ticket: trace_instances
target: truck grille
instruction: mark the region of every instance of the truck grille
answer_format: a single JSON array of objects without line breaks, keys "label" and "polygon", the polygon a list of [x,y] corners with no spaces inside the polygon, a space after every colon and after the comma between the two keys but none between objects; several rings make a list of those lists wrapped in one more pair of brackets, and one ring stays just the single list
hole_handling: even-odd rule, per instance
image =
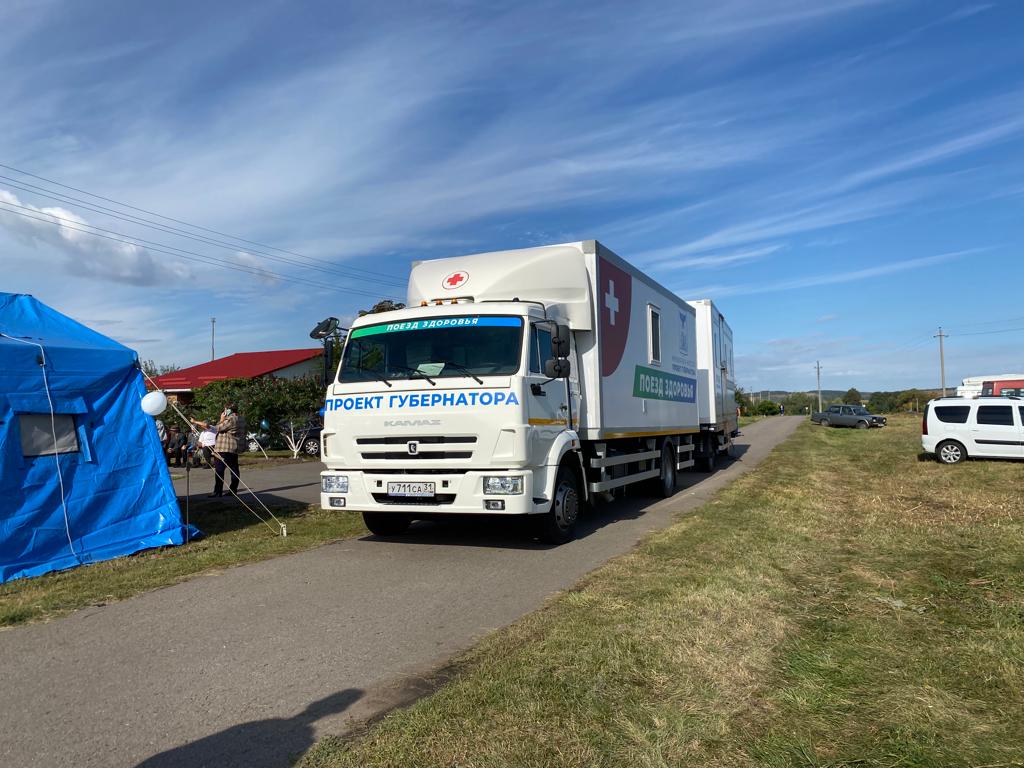
[{"label": "truck grille", "polygon": [[406,451],[363,452],[361,455],[363,459],[370,460],[428,460],[451,459],[468,459],[472,457],[472,451],[423,451],[412,454]]},{"label": "truck grille", "polygon": [[377,503],[388,505],[430,505],[434,506],[439,505],[449,505],[453,503],[455,499],[455,494],[437,494],[431,497],[395,497],[379,493],[373,493],[372,496]]},{"label": "truck grille", "polygon": [[[361,458],[365,460],[402,461],[460,460],[472,459],[473,454],[472,447],[477,441],[477,436],[428,436],[389,436],[356,438],[356,444],[360,450]],[[415,451],[410,453],[409,444],[415,444]]]}]

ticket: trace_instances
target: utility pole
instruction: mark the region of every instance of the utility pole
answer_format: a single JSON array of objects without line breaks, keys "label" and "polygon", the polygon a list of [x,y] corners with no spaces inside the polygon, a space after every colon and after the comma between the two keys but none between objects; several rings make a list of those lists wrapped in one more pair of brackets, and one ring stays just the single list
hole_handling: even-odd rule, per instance
[{"label": "utility pole", "polygon": [[940,367],[940,381],[942,392],[942,397],[946,396],[945,374],[944,357],[944,338],[948,337],[948,334],[943,333],[941,325],[938,330],[938,334],[935,337],[939,339]]},{"label": "utility pole", "polygon": [[821,378],[821,370],[820,361],[816,361],[817,383],[818,406],[819,414],[822,410]]},{"label": "utility pole", "polygon": [[215,328],[216,318],[211,316],[210,320],[211,324],[211,361],[215,359]]}]

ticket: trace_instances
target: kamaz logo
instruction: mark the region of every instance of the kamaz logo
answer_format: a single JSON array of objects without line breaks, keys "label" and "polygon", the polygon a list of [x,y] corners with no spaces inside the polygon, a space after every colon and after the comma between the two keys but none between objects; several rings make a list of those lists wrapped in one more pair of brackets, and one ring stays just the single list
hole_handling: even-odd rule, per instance
[{"label": "kamaz logo", "polygon": [[385,427],[410,427],[433,426],[441,426],[441,420],[437,419],[397,419],[395,420],[385,420],[383,423]]}]

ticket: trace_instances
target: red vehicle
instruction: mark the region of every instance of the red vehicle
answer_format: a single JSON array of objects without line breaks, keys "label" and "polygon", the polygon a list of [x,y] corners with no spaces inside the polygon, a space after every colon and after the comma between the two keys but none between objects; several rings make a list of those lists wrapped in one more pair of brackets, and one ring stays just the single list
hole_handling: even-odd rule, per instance
[{"label": "red vehicle", "polygon": [[984,381],[982,385],[982,396],[1024,396],[1024,379]]}]

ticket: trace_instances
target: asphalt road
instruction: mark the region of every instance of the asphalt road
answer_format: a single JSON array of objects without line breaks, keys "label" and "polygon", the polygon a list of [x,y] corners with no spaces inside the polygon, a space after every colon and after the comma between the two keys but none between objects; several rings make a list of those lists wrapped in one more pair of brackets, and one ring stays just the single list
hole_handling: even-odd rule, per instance
[{"label": "asphalt road", "polygon": [[[240,481],[256,493],[268,496],[276,503],[320,504],[320,482],[319,473],[324,467],[319,461],[265,466],[255,465],[241,466]],[[174,480],[173,485],[183,510],[186,494],[192,505],[208,503],[208,494],[213,490],[214,474],[211,468],[191,469],[189,478]],[[219,504],[229,502],[229,498],[215,500]],[[185,471],[176,469],[175,473]]]},{"label": "asphalt road", "polygon": [[606,560],[631,548],[647,531],[664,527],[756,464],[800,423],[800,417],[778,417],[751,424],[737,442],[742,455],[713,475],[683,474],[684,488],[671,499],[654,503],[630,498],[606,506],[588,520],[578,540],[556,549],[533,543],[513,525],[418,524],[401,541],[384,541],[370,536],[205,576],[119,603],[83,610],[55,622],[0,631],[0,765],[27,767],[242,766],[256,768],[285,766],[318,739],[410,699],[426,688],[429,674],[483,635],[517,619]]}]

